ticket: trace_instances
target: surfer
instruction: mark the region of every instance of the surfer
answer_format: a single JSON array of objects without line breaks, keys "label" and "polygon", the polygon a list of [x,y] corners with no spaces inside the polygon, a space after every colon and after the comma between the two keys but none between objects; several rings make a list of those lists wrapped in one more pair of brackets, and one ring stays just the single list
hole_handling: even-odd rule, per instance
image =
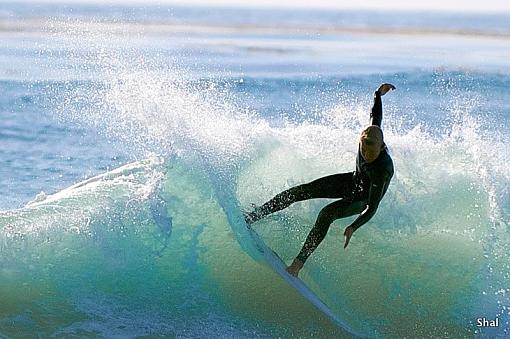
[{"label": "surfer", "polygon": [[356,161],[356,170],[352,172],[336,174],[320,178],[308,183],[296,186],[282,192],[261,206],[257,207],[250,213],[245,213],[245,220],[249,225],[270,214],[288,207],[295,202],[318,198],[325,198],[340,199],[327,205],[320,211],[314,226],[308,235],[302,248],[287,270],[292,275],[297,277],[305,262],[322,241],[326,235],[332,222],[337,219],[360,214],[344,231],[345,241],[344,248],[346,248],[354,232],[373,217],[381,200],[386,192],[394,172],[393,163],[385,145],[381,128],[382,116],[382,102],[381,97],[396,87],[386,83],[380,86],[374,95],[374,102],[370,116],[371,120],[369,126],[363,129],[361,133]]}]

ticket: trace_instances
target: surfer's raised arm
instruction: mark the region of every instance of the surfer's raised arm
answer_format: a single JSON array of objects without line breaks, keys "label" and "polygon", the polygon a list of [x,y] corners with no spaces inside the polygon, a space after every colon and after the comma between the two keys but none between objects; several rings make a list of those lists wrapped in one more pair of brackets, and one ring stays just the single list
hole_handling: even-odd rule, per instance
[{"label": "surfer's raised arm", "polygon": [[381,96],[385,95],[388,91],[392,90],[396,90],[394,85],[385,83],[386,84],[382,84],[374,94],[374,103],[371,112],[370,119],[371,117],[370,123],[371,125],[375,125],[381,127],[382,121],[382,103]]},{"label": "surfer's raised arm", "polygon": [[358,218],[349,226],[345,230],[346,241],[343,248],[347,246],[354,231],[371,219],[378,209],[379,204],[387,189],[394,171],[392,160],[386,149],[381,128],[382,116],[382,102],[381,97],[396,87],[392,85],[386,83],[381,85],[375,93],[374,104],[371,113],[371,125],[365,128],[361,133],[356,163],[356,171],[352,172],[329,175],[304,184],[293,187],[278,194],[261,206],[255,207],[253,211],[244,213],[247,224],[251,224],[270,214],[283,209],[296,202],[311,199],[320,198],[339,199],[327,205],[321,210],[313,227],[309,233],[301,250],[292,263],[287,268],[287,272],[294,276],[298,275],[305,262],[320,244],[326,235],[331,224],[337,219],[359,214]]}]

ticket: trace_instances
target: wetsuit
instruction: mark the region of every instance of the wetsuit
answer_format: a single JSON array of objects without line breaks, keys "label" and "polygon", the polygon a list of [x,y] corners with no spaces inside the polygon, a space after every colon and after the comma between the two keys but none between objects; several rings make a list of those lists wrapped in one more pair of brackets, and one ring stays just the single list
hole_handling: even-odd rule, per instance
[{"label": "wetsuit", "polygon": [[[381,200],[386,192],[394,172],[392,159],[388,153],[386,147],[381,151],[377,159],[370,163],[366,162],[361,154],[361,150],[359,145],[356,161],[356,171],[323,177],[308,183],[294,187],[280,193],[266,203],[247,215],[247,222],[251,224],[267,215],[283,209],[295,202],[318,198],[326,198],[341,199],[325,206],[320,212],[314,226],[310,232],[297,258],[304,263],[324,238],[332,222],[337,219],[359,214],[359,217],[350,225],[357,229],[370,220],[375,213]],[[374,103],[371,113],[371,124],[381,127],[382,117],[382,103],[380,93],[376,90],[374,98]]]}]

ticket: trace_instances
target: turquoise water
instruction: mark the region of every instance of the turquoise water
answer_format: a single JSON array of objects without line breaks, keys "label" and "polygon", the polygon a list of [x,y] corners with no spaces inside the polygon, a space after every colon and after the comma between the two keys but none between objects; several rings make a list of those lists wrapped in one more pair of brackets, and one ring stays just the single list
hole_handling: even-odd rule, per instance
[{"label": "turquoise water", "polygon": [[[259,259],[245,233],[236,207],[262,203],[282,190],[324,175],[353,170],[359,130],[367,123],[373,90],[382,82],[393,82],[398,90],[384,97],[384,131],[397,172],[376,216],[355,234],[348,249],[343,251],[343,229],[351,219],[335,221],[324,242],[307,263],[300,276],[335,313],[353,328],[379,338],[505,337],[509,330],[509,159],[508,144],[510,61],[508,16],[459,16],[412,13],[314,12],[307,18],[303,12],[223,9],[38,6],[30,9],[15,4],[2,7],[0,39],[0,160],[0,252],[0,335],[7,337],[102,337],[251,338],[350,337],[287,285]],[[258,233],[287,263],[295,256],[322,206],[330,201],[319,199],[294,205],[255,224]],[[477,328],[476,318],[500,319],[499,329]]]}]

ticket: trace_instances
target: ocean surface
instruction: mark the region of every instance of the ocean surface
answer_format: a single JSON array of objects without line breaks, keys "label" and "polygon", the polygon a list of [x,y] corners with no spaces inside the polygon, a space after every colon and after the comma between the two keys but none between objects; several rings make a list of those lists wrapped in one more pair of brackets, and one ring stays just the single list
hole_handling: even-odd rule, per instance
[{"label": "ocean surface", "polygon": [[[385,138],[397,171],[375,217],[356,232],[347,249],[343,250],[343,230],[354,218],[336,221],[299,276],[351,328],[372,338],[501,338],[510,336],[510,94],[510,14],[480,14],[262,9],[26,4],[0,3],[0,338],[64,337],[151,338],[351,338],[350,332],[338,327],[288,285],[260,259],[245,232],[239,209],[261,204],[286,188],[324,176],[354,170],[358,133],[368,123],[374,90],[383,82],[393,83],[397,89],[383,97]],[[320,209],[331,200],[319,199],[299,203],[254,224],[257,233],[288,263],[296,256]],[[498,319],[499,328],[478,328],[478,318]]]}]

